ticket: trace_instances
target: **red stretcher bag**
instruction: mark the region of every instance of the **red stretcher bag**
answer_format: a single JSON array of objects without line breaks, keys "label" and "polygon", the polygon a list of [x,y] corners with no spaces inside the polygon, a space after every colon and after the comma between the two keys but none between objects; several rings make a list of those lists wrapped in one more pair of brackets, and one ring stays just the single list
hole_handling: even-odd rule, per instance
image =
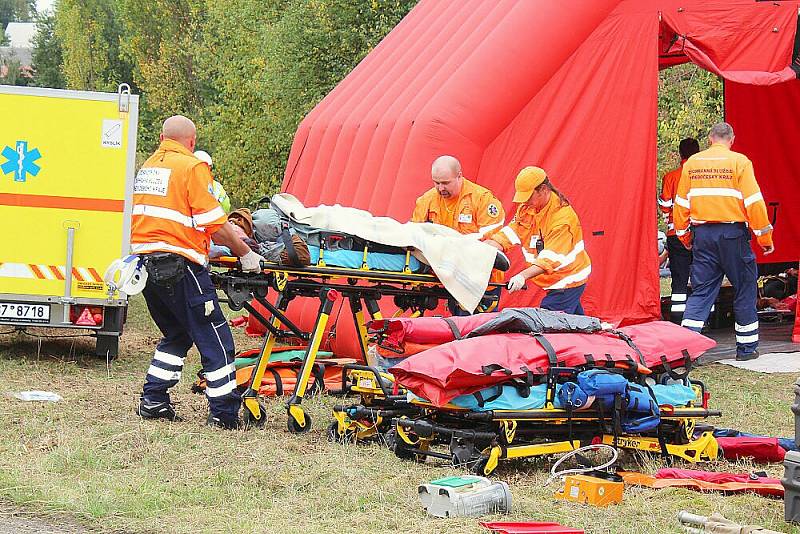
[{"label": "red stretcher bag", "polygon": [[655,322],[647,324],[625,327],[617,333],[604,332],[593,334],[560,333],[550,334],[496,334],[458,340],[421,352],[406,359],[389,370],[401,385],[438,406],[442,406],[458,396],[473,393],[490,386],[516,379],[522,379],[532,383],[539,377],[546,375],[551,365],[563,366],[610,367],[632,369],[645,374],[671,372],[678,368],[688,368],[694,360],[716,344],[713,340],[669,322]]},{"label": "red stretcher bag", "polygon": [[770,463],[783,462],[786,451],[779,445],[778,438],[770,437],[716,437],[717,441],[722,451],[724,457],[729,460],[737,460],[741,458],[751,458],[757,463]]}]

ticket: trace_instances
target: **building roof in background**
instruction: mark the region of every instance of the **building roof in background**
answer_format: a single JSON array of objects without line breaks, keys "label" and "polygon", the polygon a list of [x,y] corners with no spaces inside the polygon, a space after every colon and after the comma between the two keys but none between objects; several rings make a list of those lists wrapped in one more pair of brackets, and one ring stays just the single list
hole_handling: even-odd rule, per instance
[{"label": "building roof in background", "polygon": [[6,33],[9,39],[9,43],[12,48],[33,48],[33,40],[36,33],[36,22],[10,22],[6,28]]}]

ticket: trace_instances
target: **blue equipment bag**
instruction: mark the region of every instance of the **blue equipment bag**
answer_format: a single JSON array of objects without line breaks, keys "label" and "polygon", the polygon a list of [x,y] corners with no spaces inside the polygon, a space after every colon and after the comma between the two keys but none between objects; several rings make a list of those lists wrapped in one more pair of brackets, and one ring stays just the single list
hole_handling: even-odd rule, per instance
[{"label": "blue equipment bag", "polygon": [[627,393],[625,397],[624,410],[625,414],[622,421],[622,430],[627,433],[639,433],[648,431],[657,427],[660,423],[660,410],[652,394],[646,386],[642,386],[637,384],[629,383]]},{"label": "blue equipment bag", "polygon": [[561,386],[556,395],[556,399],[559,405],[566,409],[577,410],[586,409],[590,399],[584,390],[575,382],[567,382]]},{"label": "blue equipment bag", "polygon": [[618,394],[624,394],[628,383],[627,379],[624,376],[600,369],[592,369],[578,374],[577,379],[577,384],[588,396],[603,397],[613,397]]}]

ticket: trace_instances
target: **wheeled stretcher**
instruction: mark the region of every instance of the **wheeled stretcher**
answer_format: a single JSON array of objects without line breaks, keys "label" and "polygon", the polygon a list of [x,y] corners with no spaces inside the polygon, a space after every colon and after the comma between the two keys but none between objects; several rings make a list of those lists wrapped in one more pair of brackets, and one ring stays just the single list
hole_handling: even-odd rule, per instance
[{"label": "wheeled stretcher", "polygon": [[[287,401],[288,429],[294,433],[307,432],[311,427],[311,420],[301,407],[325,330],[335,303],[341,298],[348,299],[357,333],[361,352],[366,362],[368,341],[367,320],[382,319],[378,301],[383,297],[392,296],[400,314],[406,311],[418,316],[436,308],[440,301],[448,299],[450,295],[434,274],[412,272],[413,257],[406,251],[399,255],[403,260],[403,268],[396,271],[371,269],[366,248],[361,266],[356,268],[327,265],[324,260],[312,266],[296,267],[262,261],[262,273],[241,273],[236,258],[225,257],[212,260],[212,265],[216,268],[211,275],[216,287],[226,293],[228,306],[233,310],[245,309],[268,330],[254,368],[250,384],[243,394],[244,418],[246,424],[258,426],[265,422],[265,411],[258,398],[258,386],[262,381],[270,357],[278,339],[288,336],[297,337],[308,344],[293,394]],[[319,299],[317,318],[312,333],[304,332],[285,315],[289,302],[298,297]],[[268,310],[272,317],[267,318],[252,306],[253,299]],[[507,259],[499,253],[495,268],[508,269]],[[269,288],[279,294],[274,304],[267,299]],[[500,284],[489,284],[491,289]]]},{"label": "wheeled stretcher", "polygon": [[424,400],[389,391],[392,385],[376,368],[360,367],[351,373],[351,380],[342,390],[360,394],[360,402],[349,406],[335,406],[334,421],[328,429],[328,437],[333,441],[354,441],[380,438],[400,458],[422,461],[429,457],[443,459],[482,475],[488,475],[496,468],[500,460],[541,456],[571,451],[591,443],[604,443],[620,448],[662,455],[667,459],[678,458],[691,462],[714,461],[718,455],[718,444],[710,431],[697,432],[698,423],[710,417],[720,416],[721,412],[709,409],[704,383],[697,381],[688,381],[695,393],[695,399],[682,407],[661,406],[660,422],[656,429],[638,434],[627,434],[622,431],[620,417],[625,408],[618,404],[608,411],[601,408],[577,411],[556,407],[555,392],[562,377],[575,376],[580,370],[575,368],[552,368],[548,373],[545,405],[542,409],[473,411],[450,404],[440,408]]}]

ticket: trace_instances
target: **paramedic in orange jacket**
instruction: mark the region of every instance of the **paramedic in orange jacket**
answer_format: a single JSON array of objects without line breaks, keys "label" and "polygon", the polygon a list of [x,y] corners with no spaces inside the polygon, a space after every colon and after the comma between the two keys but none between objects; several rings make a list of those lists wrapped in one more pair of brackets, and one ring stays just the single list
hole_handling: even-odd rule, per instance
[{"label": "paramedic in orange jacket", "polygon": [[671,275],[671,298],[670,321],[680,324],[686,304],[690,268],[692,260],[692,252],[686,249],[675,234],[673,218],[672,214],[675,196],[680,179],[683,166],[688,158],[699,151],[699,142],[693,138],[687,138],[680,141],[679,146],[679,154],[682,162],[677,168],[665,174],[662,180],[662,189],[658,201],[661,211],[667,222],[667,241],[666,246],[669,259],[669,268]]},{"label": "paramedic in orange jacket", "polygon": [[541,308],[581,315],[584,313],[580,299],[591,271],[591,261],[584,247],[582,231],[577,215],[565,197],[553,187],[544,170],[538,167],[524,167],[516,177],[514,202],[519,204],[516,214],[510,224],[493,234],[487,243],[501,250],[506,250],[515,245],[521,245],[528,267],[510,279],[508,286],[510,293],[521,289],[529,278],[547,293],[540,305]]},{"label": "paramedic in orange jacket", "polygon": [[[460,162],[453,156],[444,155],[437,158],[433,163],[431,173],[435,186],[418,198],[411,218],[411,222],[431,222],[452,228],[463,234],[473,234],[477,237],[482,237],[502,226],[505,216],[504,208],[491,191],[463,177]],[[491,311],[496,308],[500,293],[500,286],[487,292],[477,311]],[[456,315],[469,315],[452,298],[449,303],[450,312]],[[502,272],[494,270],[489,281],[503,283],[504,276]]]},{"label": "paramedic in orange jacket", "polygon": [[768,218],[766,205],[755,178],[752,164],[747,157],[730,149],[734,141],[734,129],[727,123],[722,122],[713,126],[709,134],[710,148],[689,158],[684,166],[676,195],[673,213],[676,234],[687,248],[694,252],[691,270],[692,292],[688,299],[682,325],[698,332],[702,329],[720,289],[723,276],[727,276],[735,291],[734,304],[737,360],[750,360],[758,357],[759,322],[756,309],[757,291],[757,271],[755,257],[750,246],[750,230],[756,235],[757,242],[765,255],[773,253],[772,226]]},{"label": "paramedic in orange jacket", "polygon": [[185,356],[193,344],[197,346],[208,385],[205,392],[209,402],[208,424],[228,429],[240,426],[238,415],[241,400],[237,391],[233,338],[225,317],[222,312],[207,268],[210,239],[230,248],[240,259],[243,271],[259,271],[262,258],[241,241],[226,222],[225,212],[213,195],[213,179],[209,167],[192,154],[196,140],[196,126],[185,116],[172,116],[164,122],[158,148],[137,173],[134,185],[131,249],[146,266],[148,277],[143,293],[151,316],[163,334],[147,372],[137,414],[146,419],[179,420],[170,401],[168,389],[180,381]]}]

